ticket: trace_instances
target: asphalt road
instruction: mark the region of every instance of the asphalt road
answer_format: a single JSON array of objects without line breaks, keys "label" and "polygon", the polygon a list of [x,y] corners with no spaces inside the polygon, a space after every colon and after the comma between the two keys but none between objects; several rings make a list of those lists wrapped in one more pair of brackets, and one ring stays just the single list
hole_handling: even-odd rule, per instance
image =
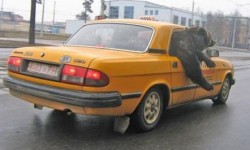
[{"label": "asphalt road", "polygon": [[232,52],[224,52],[223,57],[232,59],[236,67],[236,84],[232,87],[227,105],[215,105],[209,100],[197,102],[170,109],[166,111],[159,127],[151,132],[143,133],[137,133],[133,127],[130,127],[124,135],[119,134],[112,131],[114,118],[110,117],[97,117],[78,115],[74,115],[68,116],[62,113],[48,109],[39,110],[33,109],[33,105],[10,96],[7,91],[0,90],[0,150],[58,150],[56,149],[65,150],[96,150],[107,150],[135,150],[189,150],[250,150],[250,115],[249,87],[250,83],[250,66],[248,53],[243,54]]}]

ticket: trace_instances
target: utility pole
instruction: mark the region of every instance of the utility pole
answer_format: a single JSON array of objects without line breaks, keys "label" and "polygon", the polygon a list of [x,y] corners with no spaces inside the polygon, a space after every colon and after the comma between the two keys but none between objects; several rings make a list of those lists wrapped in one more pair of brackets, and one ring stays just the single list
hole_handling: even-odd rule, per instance
[{"label": "utility pole", "polygon": [[108,18],[112,18],[110,17],[111,15],[111,0],[110,0],[109,4],[108,13]]},{"label": "utility pole", "polygon": [[44,30],[43,32],[44,26],[44,20],[45,6],[45,0],[43,0],[42,16],[41,24],[40,33],[40,37],[43,37],[43,34]]},{"label": "utility pole", "polygon": [[194,5],[194,0],[193,0],[192,5],[192,12],[191,25],[192,27],[194,24],[194,7],[195,3]]},{"label": "utility pole", "polygon": [[31,6],[30,21],[29,36],[29,44],[34,44],[35,42],[35,23],[36,9],[36,2],[38,1],[34,0],[31,0]]},{"label": "utility pole", "polygon": [[53,22],[52,20],[53,24],[51,25],[53,25],[53,29],[54,29],[55,23],[55,11],[56,5],[56,1],[54,1],[54,5],[53,16]]},{"label": "utility pole", "polygon": [[5,1],[2,0],[1,7],[1,11],[3,11],[3,2]]},{"label": "utility pole", "polygon": [[104,11],[106,8],[105,9],[106,5],[105,7],[105,1],[103,0],[101,0],[101,7],[100,12],[100,16],[104,16]]},{"label": "utility pole", "polygon": [[0,20],[0,29],[2,28],[2,24],[3,20],[2,22],[3,10],[3,0],[2,0],[1,7]]},{"label": "utility pole", "polygon": [[86,0],[85,1],[85,16],[84,21],[85,19],[85,23],[86,25],[87,15],[87,11]]}]

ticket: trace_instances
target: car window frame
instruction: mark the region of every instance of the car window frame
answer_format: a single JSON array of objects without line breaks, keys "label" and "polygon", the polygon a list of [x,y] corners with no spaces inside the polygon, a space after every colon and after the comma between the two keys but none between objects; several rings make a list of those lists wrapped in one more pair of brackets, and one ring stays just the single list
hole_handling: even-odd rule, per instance
[{"label": "car window frame", "polygon": [[178,57],[176,56],[174,56],[170,55],[170,48],[172,40],[172,36],[174,32],[179,31],[185,29],[185,27],[175,27],[170,30],[170,31],[168,43],[167,45],[168,45],[167,49],[166,49],[168,56],[174,57]]}]

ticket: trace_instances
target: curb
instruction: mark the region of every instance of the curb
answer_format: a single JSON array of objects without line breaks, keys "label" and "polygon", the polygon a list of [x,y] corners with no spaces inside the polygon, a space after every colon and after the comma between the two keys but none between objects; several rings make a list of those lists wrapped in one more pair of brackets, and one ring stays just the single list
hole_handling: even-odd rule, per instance
[{"label": "curb", "polygon": [[250,50],[246,49],[233,48],[227,47],[218,46],[214,46],[214,47],[209,48],[212,49],[218,49],[220,51],[229,51],[242,52],[250,53]]},{"label": "curb", "polygon": [[6,88],[5,87],[3,84],[3,80],[1,79],[0,79],[0,89]]},{"label": "curb", "polygon": [[0,48],[19,48],[16,46],[0,46]]},{"label": "curb", "polygon": [[246,65],[247,66],[235,66],[234,68],[235,72],[237,70],[241,70],[250,69],[250,66]]}]

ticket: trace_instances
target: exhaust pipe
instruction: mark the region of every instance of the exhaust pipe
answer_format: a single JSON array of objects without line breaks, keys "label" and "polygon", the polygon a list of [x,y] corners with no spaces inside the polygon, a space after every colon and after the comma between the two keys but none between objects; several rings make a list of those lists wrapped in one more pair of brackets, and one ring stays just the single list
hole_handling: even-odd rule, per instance
[{"label": "exhaust pipe", "polygon": [[65,112],[68,116],[72,116],[70,115],[75,114],[69,109],[64,109],[63,112]]},{"label": "exhaust pipe", "polygon": [[43,106],[42,105],[34,104],[34,108],[41,110],[43,109]]}]

